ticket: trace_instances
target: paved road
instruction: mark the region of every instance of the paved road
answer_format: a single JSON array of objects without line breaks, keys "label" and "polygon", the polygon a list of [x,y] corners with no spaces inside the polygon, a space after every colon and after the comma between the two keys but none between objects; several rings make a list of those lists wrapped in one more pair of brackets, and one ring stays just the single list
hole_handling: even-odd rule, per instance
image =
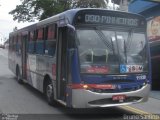
[{"label": "paved road", "polygon": [[[23,120],[26,118],[26,120],[30,120],[29,118],[35,117],[34,118],[34,120],[39,117],[42,118],[39,120],[48,119],[53,119],[53,117],[65,119],[83,119],[81,118],[94,119],[119,119],[124,117],[124,115],[128,115],[132,114],[128,112],[117,107],[113,107],[102,109],[92,109],[80,110],[76,110],[65,108],[61,106],[57,106],[56,108],[48,105],[45,100],[43,95],[39,92],[28,85],[27,84],[21,85],[17,83],[14,76],[10,70],[8,68],[7,51],[2,49],[0,49],[0,113],[21,114],[25,114],[25,118],[23,115]],[[36,117],[33,115],[34,114],[36,114]],[[28,114],[32,114],[32,115],[28,115]]]}]

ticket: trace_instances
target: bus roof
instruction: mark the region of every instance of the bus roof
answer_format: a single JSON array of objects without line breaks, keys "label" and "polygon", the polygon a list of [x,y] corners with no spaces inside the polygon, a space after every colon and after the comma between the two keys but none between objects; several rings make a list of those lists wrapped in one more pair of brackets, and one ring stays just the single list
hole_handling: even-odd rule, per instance
[{"label": "bus roof", "polygon": [[115,12],[123,14],[137,16],[138,18],[138,16],[144,19],[145,19],[144,17],[138,14],[126,12],[120,11],[110,10],[99,8],[79,8],[77,9],[71,9],[58,14],[48,18],[41,21],[39,21],[39,22],[29,26],[25,27],[14,32],[9,33],[12,34],[14,34],[19,32],[22,31],[20,32],[26,31],[26,30],[35,28],[45,25],[52,23],[65,18],[65,20],[66,18],[69,24],[73,24],[73,21],[76,14],[81,11],[90,11],[94,10],[92,11],[96,10],[101,11],[111,12]]},{"label": "bus roof", "polygon": [[68,19],[70,24],[74,23],[73,22],[74,17],[76,14],[77,13],[80,11],[91,10],[96,10],[110,12],[114,12],[127,14],[130,15],[128,14],[142,17],[144,16],[134,13],[120,11],[110,10],[99,8],[78,8],[76,9],[72,9],[68,10],[56,15],[43,20],[36,24],[39,25],[37,26],[41,25],[55,21],[65,18],[67,18]]}]

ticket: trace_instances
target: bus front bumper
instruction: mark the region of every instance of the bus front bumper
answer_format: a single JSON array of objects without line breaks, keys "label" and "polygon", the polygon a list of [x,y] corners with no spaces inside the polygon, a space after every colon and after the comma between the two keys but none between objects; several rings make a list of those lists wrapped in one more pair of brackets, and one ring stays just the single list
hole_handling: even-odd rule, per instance
[{"label": "bus front bumper", "polygon": [[[148,97],[150,89],[150,85],[148,84],[147,84],[140,89],[135,91],[126,92],[116,93],[99,93],[93,92],[89,90],[83,89],[72,89],[72,107],[75,108],[82,108],[99,107],[109,107],[122,105],[126,105],[133,104],[141,102],[146,102],[148,99]],[[113,101],[111,97],[115,95],[125,95],[126,97],[127,98],[123,101]]]}]

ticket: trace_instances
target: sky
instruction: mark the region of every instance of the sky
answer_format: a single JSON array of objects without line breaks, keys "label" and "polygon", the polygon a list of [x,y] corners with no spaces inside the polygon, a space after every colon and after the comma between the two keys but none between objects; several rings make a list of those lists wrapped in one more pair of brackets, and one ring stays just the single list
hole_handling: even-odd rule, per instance
[{"label": "sky", "polygon": [[0,38],[8,38],[10,32],[12,32],[14,27],[17,26],[19,30],[21,28],[22,28],[31,24],[34,24],[30,22],[31,23],[26,22],[24,23],[22,22],[18,23],[17,21],[13,21],[13,16],[9,14],[10,11],[16,8],[16,5],[21,4],[20,0],[0,0]]}]

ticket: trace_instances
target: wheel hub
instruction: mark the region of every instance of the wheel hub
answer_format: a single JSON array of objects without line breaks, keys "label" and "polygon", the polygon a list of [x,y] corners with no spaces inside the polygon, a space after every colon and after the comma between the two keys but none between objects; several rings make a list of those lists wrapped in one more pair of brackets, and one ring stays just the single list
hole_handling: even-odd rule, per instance
[{"label": "wheel hub", "polygon": [[47,87],[46,94],[47,92],[47,96],[49,99],[52,95],[53,90],[52,92],[53,89],[51,84],[50,83]]}]

